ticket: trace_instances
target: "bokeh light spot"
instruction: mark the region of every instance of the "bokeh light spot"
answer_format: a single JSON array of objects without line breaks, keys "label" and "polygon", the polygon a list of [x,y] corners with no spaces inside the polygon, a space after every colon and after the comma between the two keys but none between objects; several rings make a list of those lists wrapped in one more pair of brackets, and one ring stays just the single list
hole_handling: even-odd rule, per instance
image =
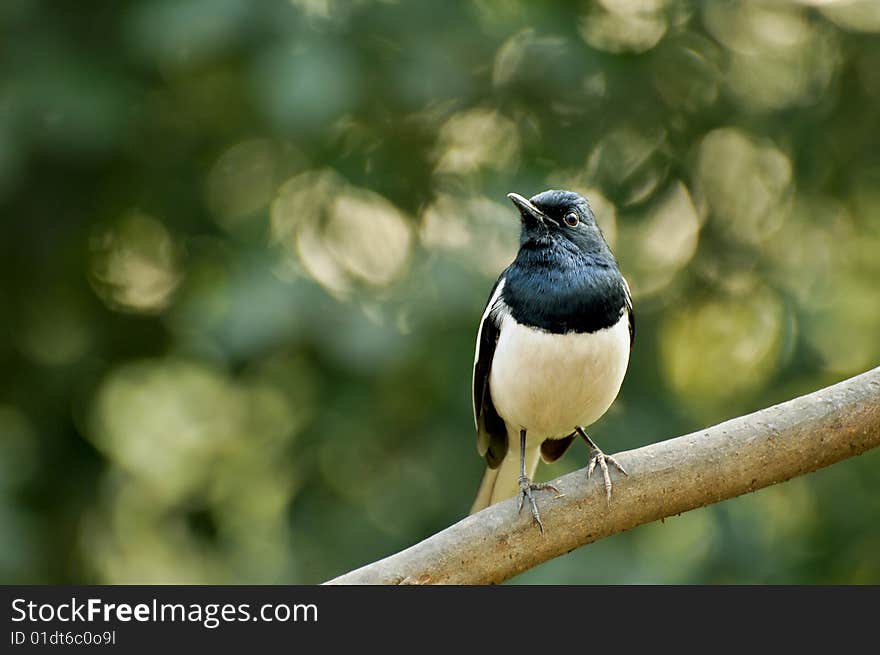
[{"label": "bokeh light spot", "polygon": [[[294,370],[301,367],[293,360],[277,361],[234,379],[222,370],[197,361],[166,359],[134,362],[115,369],[103,382],[97,393],[88,437],[110,461],[99,504],[90,512],[81,532],[85,557],[106,582],[150,583],[255,580],[276,580],[290,571],[293,555],[289,547],[290,531],[286,510],[295,491],[295,469],[285,455],[305,416],[308,380]],[[289,393],[277,385],[280,379],[301,383]]]},{"label": "bokeh light spot", "polygon": [[707,134],[700,143],[696,170],[697,184],[696,189],[701,202],[727,238],[738,242],[761,243],[781,228],[790,210],[792,171],[792,165],[787,155],[769,141],[760,141],[739,128],[720,128]]},{"label": "bokeh light spot", "polygon": [[518,215],[512,205],[493,201],[481,196],[471,196],[448,193],[439,193],[433,202],[422,211],[420,235],[423,245],[428,249],[457,254],[463,263],[489,277],[494,277],[510,263],[515,255],[519,226]]},{"label": "bokeh light spot", "polygon": [[869,33],[874,32],[880,32],[880,4],[874,0],[801,0],[804,4],[813,5],[827,18],[840,27],[846,30]]},{"label": "bokeh light spot", "polygon": [[756,111],[774,110],[796,105],[811,104],[823,99],[840,63],[839,47],[834,36],[818,22],[809,20],[802,7],[780,3],[754,3],[711,3],[706,7],[705,20],[710,33],[729,48],[731,57],[726,77],[727,87],[741,106]]},{"label": "bokeh light spot", "polygon": [[103,384],[96,398],[94,442],[117,465],[149,483],[166,497],[179,497],[200,481],[212,456],[231,439],[235,424],[240,421],[241,403],[234,390],[219,372],[194,363],[173,361],[133,363],[118,369]]},{"label": "bokeh light spot", "polygon": [[499,49],[495,57],[492,74],[492,81],[495,86],[503,86],[521,78],[526,82],[531,80],[536,73],[532,68],[537,61],[546,66],[565,50],[565,40],[555,36],[538,36],[534,29],[530,28],[521,31],[508,38]]},{"label": "bokeh light spot", "polygon": [[654,294],[666,288],[676,273],[684,268],[695,254],[699,240],[700,220],[690,195],[683,183],[677,181],[664,193],[655,198],[638,220],[624,221],[621,228],[622,239],[621,258],[626,264],[627,276],[635,297],[640,298]]},{"label": "bokeh light spot", "polygon": [[90,281],[95,292],[112,309],[137,313],[156,313],[166,309],[183,275],[180,250],[163,224],[151,216],[140,211],[133,211],[122,218],[114,225],[91,239],[91,253]]},{"label": "bokeh light spot", "polygon": [[440,129],[435,155],[437,172],[464,174],[474,172],[484,167],[496,170],[504,170],[509,173],[511,167],[515,164],[519,150],[519,136],[514,123],[496,111],[485,109],[472,109],[454,114]]},{"label": "bokeh light spot", "polygon": [[580,34],[588,44],[597,49],[613,53],[633,52],[637,53],[646,51],[654,47],[665,34],[668,26],[665,11],[665,0],[601,0],[593,5],[587,14],[580,20]]},{"label": "bokeh light spot", "polygon": [[327,290],[337,296],[345,295],[357,284],[365,284],[376,289],[388,286],[401,275],[409,258],[412,236],[407,216],[381,195],[349,184],[331,170],[308,172],[291,178],[281,188],[271,208],[272,237],[288,254],[296,256],[307,274]]}]

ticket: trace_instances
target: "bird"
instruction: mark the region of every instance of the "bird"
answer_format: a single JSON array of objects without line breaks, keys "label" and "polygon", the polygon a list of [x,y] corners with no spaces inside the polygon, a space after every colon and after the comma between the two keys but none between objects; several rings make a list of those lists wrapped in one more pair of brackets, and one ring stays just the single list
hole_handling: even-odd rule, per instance
[{"label": "bird", "polygon": [[635,319],[631,291],[585,197],[573,191],[550,189],[528,199],[514,192],[507,195],[520,214],[520,243],[515,259],[499,276],[490,293],[478,327],[473,370],[473,408],[479,454],[485,459],[486,470],[470,513],[519,494],[519,512],[527,499],[534,522],[544,531],[534,492],[544,490],[560,493],[553,484],[532,482],[540,457],[550,463],[560,458],[579,435],[589,447],[588,478],[599,465],[609,503],[612,497],[609,465],[628,475],[617,459],[602,452],[585,430],[603,416],[616,399],[624,379],[635,338]]}]

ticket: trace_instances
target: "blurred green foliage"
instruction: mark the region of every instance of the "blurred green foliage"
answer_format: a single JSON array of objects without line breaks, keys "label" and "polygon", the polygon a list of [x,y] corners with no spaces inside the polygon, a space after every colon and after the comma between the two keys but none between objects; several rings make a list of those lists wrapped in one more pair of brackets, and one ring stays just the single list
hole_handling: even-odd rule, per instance
[{"label": "blurred green foliage", "polygon": [[[872,0],[731,1],[605,0],[601,2],[293,0],[170,0],[63,2],[4,0],[0,5],[0,268],[0,580],[7,582],[314,583],[405,547],[463,516],[481,476],[470,411],[470,376],[476,326],[490,285],[515,252],[518,221],[504,194],[570,186],[589,195],[635,293],[639,333],[622,396],[592,434],[608,453],[650,443],[780,401],[869,368],[880,361],[880,5]],[[603,541],[522,575],[523,583],[717,582],[880,583],[880,453],[872,453],[807,477]],[[587,453],[577,447],[558,464],[540,470],[545,479],[584,465]]]}]

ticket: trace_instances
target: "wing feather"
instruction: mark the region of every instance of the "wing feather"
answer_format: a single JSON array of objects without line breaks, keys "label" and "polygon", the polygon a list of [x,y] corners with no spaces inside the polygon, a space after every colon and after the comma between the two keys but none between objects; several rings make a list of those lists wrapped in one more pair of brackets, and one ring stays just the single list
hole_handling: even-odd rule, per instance
[{"label": "wing feather", "polygon": [[478,329],[472,382],[474,418],[477,431],[477,443],[478,451],[486,460],[490,468],[495,468],[500,465],[508,449],[506,426],[496,410],[492,401],[489,385],[490,372],[496,346],[500,333],[500,322],[497,310],[501,301],[501,295],[504,285],[503,273],[493,287]]},{"label": "wing feather", "polygon": [[628,315],[628,320],[630,340],[630,344],[631,350],[634,343],[635,333],[635,317],[631,292],[627,281],[621,276],[622,281],[625,294],[625,302]]}]

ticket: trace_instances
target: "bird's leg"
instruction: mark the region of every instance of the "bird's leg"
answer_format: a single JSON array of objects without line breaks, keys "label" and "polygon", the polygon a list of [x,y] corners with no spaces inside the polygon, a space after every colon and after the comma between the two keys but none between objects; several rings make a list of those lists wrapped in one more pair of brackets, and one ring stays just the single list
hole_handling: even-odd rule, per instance
[{"label": "bird's leg", "polygon": [[610,503],[612,486],[608,464],[609,462],[627,477],[628,474],[621,464],[611,456],[604,454],[585,432],[582,427],[578,426],[575,431],[583,438],[590,448],[590,456],[587,474],[589,479],[592,474],[597,464],[599,465],[603,475],[607,499]]},{"label": "bird's leg", "polygon": [[525,465],[526,430],[521,428],[520,435],[520,476],[518,481],[521,493],[520,497],[519,510],[521,512],[526,498],[529,500],[531,512],[534,519],[543,535],[544,530],[543,526],[532,491],[539,490],[552,490],[558,495],[560,494],[559,490],[551,484],[547,483],[533,483],[526,474]]}]

